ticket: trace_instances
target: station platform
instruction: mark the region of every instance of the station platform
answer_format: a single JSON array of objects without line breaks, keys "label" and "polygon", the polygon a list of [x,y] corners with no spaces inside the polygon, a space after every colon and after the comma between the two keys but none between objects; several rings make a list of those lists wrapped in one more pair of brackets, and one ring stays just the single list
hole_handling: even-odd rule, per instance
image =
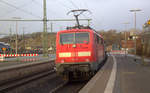
[{"label": "station platform", "polygon": [[6,70],[7,69],[19,67],[28,65],[37,64],[44,62],[48,62],[56,59],[54,58],[56,57],[51,56],[53,57],[49,56],[50,57],[37,56],[39,57],[25,57],[11,58],[6,58],[5,61],[1,61],[0,64],[0,71]]},{"label": "station platform", "polygon": [[116,55],[112,55],[110,56],[109,56],[105,64],[97,73],[80,91],[79,93],[150,93],[150,65],[142,65],[142,63],[140,59],[137,59],[136,62],[135,62],[133,57],[129,56],[125,57],[125,56]]}]

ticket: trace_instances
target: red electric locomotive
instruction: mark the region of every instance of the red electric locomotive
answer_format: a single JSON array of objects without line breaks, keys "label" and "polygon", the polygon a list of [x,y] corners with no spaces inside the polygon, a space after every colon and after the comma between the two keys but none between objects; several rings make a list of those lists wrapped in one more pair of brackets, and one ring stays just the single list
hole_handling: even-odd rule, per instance
[{"label": "red electric locomotive", "polygon": [[93,75],[98,69],[100,63],[104,60],[105,56],[104,45],[104,41],[101,35],[96,32],[88,27],[81,27],[80,25],[80,28],[68,29],[69,30],[60,31],[57,33],[56,44],[56,59],[55,64],[56,62],[56,67],[58,74],[63,76],[68,79],[69,78],[75,77],[79,77],[83,75]]}]

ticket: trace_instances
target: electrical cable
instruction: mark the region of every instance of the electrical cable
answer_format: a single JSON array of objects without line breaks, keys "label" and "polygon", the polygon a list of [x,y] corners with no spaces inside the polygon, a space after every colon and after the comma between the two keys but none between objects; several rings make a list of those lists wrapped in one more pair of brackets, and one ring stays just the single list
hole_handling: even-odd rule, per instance
[{"label": "electrical cable", "polygon": [[11,4],[7,2],[6,1],[6,0],[5,1],[1,0],[0,1],[0,2],[5,4],[11,7],[15,8],[15,9],[20,11],[26,13],[35,17],[42,18],[38,16],[33,14],[33,13],[25,10],[13,5],[14,4]]},{"label": "electrical cable", "polygon": [[[6,13],[0,16],[1,17],[6,16],[8,14],[12,13],[16,11],[16,9],[13,10],[5,12]],[[24,7],[30,4],[29,3],[31,4],[31,2],[29,2],[27,3],[26,3],[20,6],[21,7],[23,8]]]},{"label": "electrical cable", "polygon": [[[68,9],[72,10],[72,8],[68,6],[61,2],[58,3],[61,3],[62,6]],[[61,0],[57,0],[59,1]]]},{"label": "electrical cable", "polygon": [[[80,9],[72,0],[69,0],[69,1],[75,8]],[[82,17],[88,18],[85,14],[81,14],[84,16]]]},{"label": "electrical cable", "polygon": [[[88,5],[85,0],[82,0],[85,6],[89,9],[90,9]],[[102,23],[98,20],[100,19],[97,19],[93,14],[94,19],[96,19],[97,23],[100,24]]]},{"label": "electrical cable", "polygon": [[[41,7],[42,8],[43,8],[41,4],[38,2],[36,1],[38,0],[32,0],[33,3]],[[57,13],[53,11],[48,8],[46,9],[54,13],[54,14],[58,14]]]},{"label": "electrical cable", "polygon": [[79,8],[72,0],[68,0],[75,8],[79,9]]}]

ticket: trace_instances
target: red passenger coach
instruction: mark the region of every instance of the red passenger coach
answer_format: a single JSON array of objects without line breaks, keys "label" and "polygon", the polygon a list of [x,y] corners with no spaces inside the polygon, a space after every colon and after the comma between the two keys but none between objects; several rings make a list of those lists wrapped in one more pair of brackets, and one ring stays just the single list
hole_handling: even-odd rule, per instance
[{"label": "red passenger coach", "polygon": [[58,74],[68,78],[76,77],[89,74],[88,75],[88,76],[91,75],[97,71],[100,63],[104,60],[105,56],[104,46],[104,42],[102,36],[95,31],[91,29],[70,29],[68,30],[60,31],[57,33],[56,44],[56,61],[55,61]]}]

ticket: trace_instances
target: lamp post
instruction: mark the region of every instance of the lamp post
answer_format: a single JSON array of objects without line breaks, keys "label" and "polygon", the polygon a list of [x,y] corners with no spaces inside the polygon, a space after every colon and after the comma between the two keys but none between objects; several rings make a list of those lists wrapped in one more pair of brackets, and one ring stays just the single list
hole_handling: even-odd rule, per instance
[{"label": "lamp post", "polygon": [[[16,43],[16,55],[18,52],[18,21],[16,21],[16,41],[15,39]],[[19,17],[11,17],[14,19],[22,19]]]},{"label": "lamp post", "polygon": [[128,22],[126,22],[122,24],[125,24],[125,56],[126,58],[127,50],[127,37],[126,39],[127,35],[127,32],[126,34],[127,30],[127,25],[130,23]]},{"label": "lamp post", "polygon": [[[134,50],[135,54],[136,57],[136,12],[143,11],[140,9],[133,9],[129,11],[134,13],[134,19],[135,17],[134,22],[134,27],[135,31],[134,35],[135,37],[134,41],[135,45],[134,44],[135,48],[135,52]],[[135,60],[136,62],[136,59]]]}]

